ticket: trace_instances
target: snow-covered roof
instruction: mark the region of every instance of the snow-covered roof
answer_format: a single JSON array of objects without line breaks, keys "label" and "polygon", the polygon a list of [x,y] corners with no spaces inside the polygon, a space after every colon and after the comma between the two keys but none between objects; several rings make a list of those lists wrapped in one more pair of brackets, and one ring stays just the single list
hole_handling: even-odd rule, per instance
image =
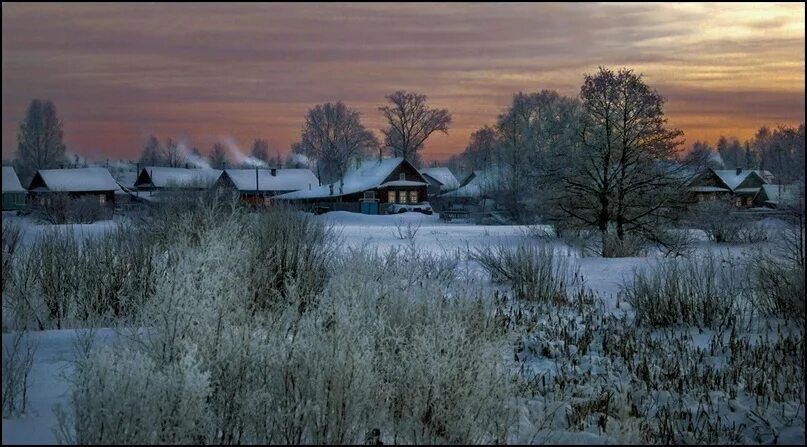
[{"label": "snow-covered roof", "polygon": [[796,183],[788,185],[768,184],[763,185],[762,188],[767,199],[766,203],[777,205],[781,203],[784,204],[790,204],[797,203],[800,194],[803,187],[801,184]]},{"label": "snow-covered roof", "polygon": [[199,169],[168,167],[155,167],[150,166],[142,168],[147,172],[152,182],[148,186],[153,186],[158,188],[173,187],[209,187],[218,179],[223,171],[216,169]]},{"label": "snow-covered roof", "polygon": [[[257,169],[257,186],[256,183],[256,169],[226,169],[222,175],[226,175],[232,182],[239,191],[282,191],[286,192],[302,190],[320,186],[317,178],[310,169]],[[276,175],[271,175],[274,170]]]},{"label": "snow-covered roof", "polygon": [[[313,198],[336,197],[360,192],[379,187],[384,181],[404,160],[401,156],[393,158],[364,160],[358,167],[351,170],[344,176],[343,182],[338,181],[328,185],[324,185],[307,190],[302,190],[276,196],[280,199],[302,199]],[[332,186],[333,194],[331,194],[331,187]]]},{"label": "snow-covered roof", "polygon": [[459,182],[449,168],[445,167],[433,167],[420,170],[421,173],[427,174],[442,183],[444,189],[449,190],[458,188],[460,186]]},{"label": "snow-covered roof", "polygon": [[773,176],[769,171],[763,170],[753,170],[743,169],[738,173],[736,169],[729,170],[712,170],[720,179],[724,183],[733,191],[752,173],[756,174],[766,182],[770,182]]},{"label": "snow-covered roof", "polygon": [[26,189],[22,187],[21,183],[13,167],[9,166],[3,166],[2,171],[2,192],[6,193],[13,192],[26,192]]},{"label": "snow-covered roof", "polygon": [[60,169],[44,169],[38,170],[32,182],[32,186],[38,182],[37,178],[40,178],[45,187],[39,186],[32,190],[45,190],[55,192],[79,192],[102,191],[115,191],[119,189],[118,184],[106,168],[96,167],[90,167],[88,168]]},{"label": "snow-covered roof", "polygon": [[131,189],[133,188],[138,176],[138,172],[134,170],[130,170],[126,171],[117,171],[113,176],[118,183],[123,187]]},{"label": "snow-covered roof", "polygon": [[495,176],[492,172],[477,170],[472,173],[463,181],[463,185],[457,189],[440,195],[440,197],[457,198],[477,198],[482,196],[484,192],[489,191],[494,187]]}]

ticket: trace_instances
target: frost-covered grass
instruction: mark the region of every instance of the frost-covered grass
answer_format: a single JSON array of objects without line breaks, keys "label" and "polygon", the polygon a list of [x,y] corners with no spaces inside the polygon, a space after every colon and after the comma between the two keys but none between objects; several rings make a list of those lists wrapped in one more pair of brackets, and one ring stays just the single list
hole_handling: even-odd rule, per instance
[{"label": "frost-covered grass", "polygon": [[[361,216],[337,213],[313,216],[287,211],[251,215],[219,197],[156,211],[136,225],[89,238],[79,237],[67,272],[45,269],[54,279],[66,275],[71,288],[47,296],[81,296],[68,304],[62,327],[114,326],[115,337],[104,329],[96,342],[67,330],[29,332],[38,343],[30,378],[31,411],[3,422],[3,442],[154,443],[428,443],[762,443],[804,442],[804,321],[781,319],[782,311],[761,310],[763,283],[750,273],[727,289],[721,280],[704,276],[740,265],[749,272],[755,248],[695,247],[699,261],[658,257],[607,259],[583,257],[560,241],[536,240],[522,227],[493,227],[445,224],[423,215]],[[49,328],[57,327],[38,285],[43,273],[37,273],[27,291]],[[81,257],[103,260],[110,272],[91,280],[72,279],[90,267]],[[747,305],[725,309],[705,299],[737,291]],[[132,274],[150,288],[129,287],[131,262],[150,270]],[[34,426],[56,428],[58,437],[35,438]],[[419,229],[403,239],[394,233],[408,224]],[[108,302],[130,303],[115,314]],[[777,264],[787,276],[794,272],[788,263]],[[72,246],[61,240],[53,252]],[[4,304],[15,295],[4,288]],[[21,245],[36,250],[36,241]]]}]

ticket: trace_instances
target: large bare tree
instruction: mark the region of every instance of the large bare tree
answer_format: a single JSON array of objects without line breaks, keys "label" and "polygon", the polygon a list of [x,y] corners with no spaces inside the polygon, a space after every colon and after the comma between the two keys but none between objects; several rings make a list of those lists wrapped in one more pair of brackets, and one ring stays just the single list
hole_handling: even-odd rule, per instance
[{"label": "large bare tree", "polygon": [[55,106],[50,100],[33,99],[30,103],[24,119],[20,125],[18,136],[18,144],[16,154],[16,166],[21,177],[25,181],[31,178],[37,169],[57,168],[66,161],[65,155],[66,147],[63,141],[63,122],[58,118]]},{"label": "large bare tree", "polygon": [[163,160],[165,164],[169,167],[182,167],[185,163],[185,156],[183,155],[178,143],[169,137],[163,147]]},{"label": "large bare tree", "polygon": [[315,163],[318,177],[321,183],[329,183],[343,177],[349,168],[352,161],[363,157],[378,147],[378,142],[374,135],[361,124],[360,114],[339,101],[335,103],[328,103],[317,105],[307,112],[301,133],[301,141],[293,145],[293,152],[303,154]]},{"label": "large bare tree", "polygon": [[596,228],[602,234],[602,255],[613,256],[619,252],[628,234],[638,234],[652,237],[657,231],[660,220],[670,215],[682,193],[682,187],[685,180],[681,166],[674,162],[682,131],[669,128],[663,111],[664,97],[644,83],[641,76],[628,69],[622,69],[616,72],[601,67],[596,75],[586,75],[581,90],[582,112],[579,133],[579,143],[572,158],[568,157],[558,170],[562,191],[559,204],[561,210],[579,223]]},{"label": "large bare tree", "polygon": [[227,166],[228,160],[225,147],[220,143],[216,142],[212,147],[209,155],[210,163],[211,167],[215,169],[225,169]]},{"label": "large bare tree", "polygon": [[251,152],[251,156],[255,159],[259,160],[265,163],[269,163],[269,145],[267,140],[263,139],[256,139],[253,144]]},{"label": "large bare tree", "polygon": [[400,156],[418,166],[420,159],[419,152],[430,135],[438,131],[448,133],[448,127],[451,122],[452,118],[447,109],[429,108],[426,103],[427,97],[425,95],[404,91],[398,91],[386,97],[390,105],[378,108],[384,114],[389,126],[381,130],[385,137],[385,146],[396,156]]},{"label": "large bare tree", "polygon": [[140,159],[140,163],[147,166],[160,166],[164,164],[162,148],[158,139],[154,135],[150,135],[144,147],[144,149]]}]

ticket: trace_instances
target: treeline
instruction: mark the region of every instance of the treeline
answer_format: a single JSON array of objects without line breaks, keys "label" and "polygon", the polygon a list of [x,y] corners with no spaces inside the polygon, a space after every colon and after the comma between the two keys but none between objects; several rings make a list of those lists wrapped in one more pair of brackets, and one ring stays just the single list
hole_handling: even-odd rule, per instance
[{"label": "treeline", "polygon": [[803,177],[805,166],[805,135],[804,122],[799,127],[782,125],[772,130],[766,126],[762,126],[751,139],[741,143],[737,137],[729,137],[721,136],[714,147],[703,141],[695,141],[683,161],[691,164],[719,169],[731,169],[740,168],[769,170],[774,174],[780,183],[790,183]]}]

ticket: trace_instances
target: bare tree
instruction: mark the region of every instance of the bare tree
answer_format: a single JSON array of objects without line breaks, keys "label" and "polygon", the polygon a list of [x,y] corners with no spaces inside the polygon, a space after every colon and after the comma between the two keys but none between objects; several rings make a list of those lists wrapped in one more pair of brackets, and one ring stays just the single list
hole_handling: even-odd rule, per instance
[{"label": "bare tree", "polygon": [[63,142],[63,122],[58,118],[55,106],[50,100],[33,99],[30,104],[24,119],[20,125],[18,136],[18,144],[16,154],[16,161],[18,172],[24,181],[30,179],[37,169],[57,168],[66,161],[65,154],[66,148]]},{"label": "bare tree", "polygon": [[227,160],[226,150],[223,145],[219,143],[215,143],[211,149],[209,158],[211,167],[215,169],[223,169],[227,167],[228,159]]},{"label": "bare tree", "polygon": [[618,252],[629,234],[651,233],[660,220],[668,216],[683,192],[683,168],[673,161],[682,131],[668,127],[663,110],[664,98],[644,83],[641,76],[628,69],[622,69],[617,72],[601,67],[596,75],[586,75],[580,94],[583,106],[579,132],[580,142],[574,162],[566,161],[558,171],[563,190],[559,202],[560,210],[579,223],[596,228],[602,235],[602,254],[608,257]]},{"label": "bare tree", "polygon": [[419,153],[428,137],[433,133],[439,131],[448,134],[448,127],[451,122],[451,116],[447,109],[428,108],[425,95],[404,91],[398,91],[385,97],[391,105],[378,108],[384,114],[389,126],[382,130],[387,148],[396,156],[400,156],[416,165],[419,165]]},{"label": "bare tree", "polygon": [[292,152],[304,155],[316,163],[317,176],[321,182],[329,183],[344,176],[353,160],[363,157],[378,147],[378,142],[373,134],[361,124],[359,113],[349,108],[340,101],[335,103],[327,103],[318,105],[308,111],[306,115],[301,134],[301,141],[293,145]]},{"label": "bare tree", "polygon": [[696,141],[689,152],[684,156],[683,161],[684,164],[692,168],[700,170],[701,169],[712,168],[717,169],[722,167],[722,164],[720,163],[716,153],[706,142],[700,141]]},{"label": "bare tree", "polygon": [[251,152],[251,156],[256,159],[266,163],[270,162],[269,161],[269,145],[267,140],[263,139],[256,139],[253,144]]},{"label": "bare tree", "polygon": [[181,167],[184,163],[185,158],[181,152],[178,143],[173,140],[174,139],[169,138],[166,142],[163,148],[163,156],[165,164],[170,167]]},{"label": "bare tree", "polygon": [[164,164],[162,153],[162,148],[158,139],[154,135],[150,135],[144,147],[144,149],[140,159],[140,163],[147,166],[160,166]]}]

